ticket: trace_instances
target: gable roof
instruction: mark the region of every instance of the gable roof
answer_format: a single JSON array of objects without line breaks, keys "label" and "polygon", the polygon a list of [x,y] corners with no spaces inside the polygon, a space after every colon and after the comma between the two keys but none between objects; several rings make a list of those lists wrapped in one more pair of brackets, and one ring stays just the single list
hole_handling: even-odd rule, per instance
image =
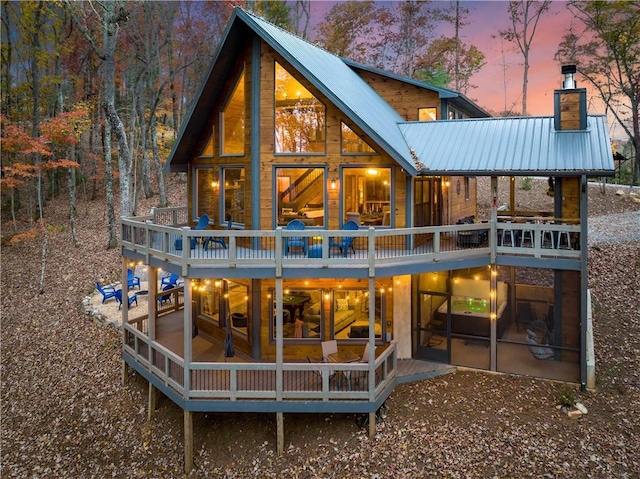
[{"label": "gable roof", "polygon": [[503,175],[526,176],[530,175],[555,176],[586,174],[597,176],[610,175],[614,168],[605,115],[587,116],[587,130],[556,131],[554,127],[554,117],[488,118],[426,122],[406,122],[398,126],[411,148],[426,168],[421,173],[455,175]]},{"label": "gable roof", "polygon": [[[214,106],[224,87],[224,82],[234,70],[237,54],[257,35],[290,64],[374,141],[410,175],[427,174],[440,175],[490,175],[494,174],[555,176],[573,174],[610,175],[614,169],[605,117],[589,116],[586,131],[555,132],[552,117],[502,118],[487,118],[425,122],[407,122],[358,75],[357,70],[366,70],[421,87],[436,90],[441,97],[472,111],[474,105],[478,116],[487,113],[456,92],[377,70],[336,56],[272,24],[236,7],[189,114],[185,121],[167,162],[167,171],[183,171],[207,124]],[[424,164],[427,168],[419,171],[417,162]]]},{"label": "gable roof", "polygon": [[409,77],[396,74],[386,71],[348,59],[342,58],[344,62],[355,70],[367,71],[386,78],[392,79],[421,88],[427,89],[438,93],[440,99],[445,99],[468,112],[474,117],[490,117],[491,115],[461,93],[445,88],[440,87]]}]

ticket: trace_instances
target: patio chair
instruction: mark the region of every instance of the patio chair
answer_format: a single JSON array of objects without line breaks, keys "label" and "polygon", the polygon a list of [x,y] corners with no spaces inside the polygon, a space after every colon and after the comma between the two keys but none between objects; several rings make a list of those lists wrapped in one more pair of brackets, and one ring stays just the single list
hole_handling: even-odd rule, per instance
[{"label": "patio chair", "polygon": [[116,292],[114,287],[110,285],[101,286],[99,282],[95,282],[97,290],[101,293],[103,297],[102,302],[104,304],[106,300],[111,299],[109,298],[114,298]]},{"label": "patio chair", "polygon": [[[354,240],[354,236],[343,236],[339,238],[329,237],[329,249],[336,248],[340,249],[344,257],[347,257],[348,251],[350,248],[355,254],[355,250],[353,244]],[[358,225],[355,221],[351,220],[345,223],[342,228],[343,231],[354,231],[359,229]]]},{"label": "patio chair", "polygon": [[547,345],[539,343],[538,336],[534,331],[527,329],[527,335],[525,340],[532,355],[537,359],[541,360],[545,360],[550,359],[554,357],[555,353],[553,349]]},{"label": "patio chair", "polygon": [[[322,359],[313,358],[312,356],[307,356],[307,360],[309,363],[316,364],[321,364],[327,362]],[[316,368],[318,369],[314,369],[314,371],[319,379],[322,380],[322,369],[320,368]],[[329,370],[329,378],[330,382],[331,380],[335,375],[335,370]]]},{"label": "patio chair", "polygon": [[161,279],[160,287],[161,289],[165,286],[168,286],[175,287],[180,277],[179,275],[171,273],[167,276],[166,276]]},{"label": "patio chair", "polygon": [[[203,248],[206,249],[210,243],[213,243],[221,245],[224,249],[227,249],[226,241],[224,237],[206,237],[204,240],[203,244]],[[227,230],[231,230],[232,222],[232,220],[228,220],[227,225]]]},{"label": "patio chair", "polygon": [[[169,294],[158,295],[157,300],[159,301],[160,305],[162,305],[166,302],[167,302],[171,303],[172,301],[171,296],[173,295]],[[175,284],[168,284],[162,288],[162,291],[167,291],[173,289],[175,286]]]},{"label": "patio chair", "polygon": [[330,354],[338,353],[337,340],[327,340],[329,341],[324,341],[321,343],[323,358],[324,362],[328,362],[329,360],[328,358]]},{"label": "patio chair", "polygon": [[[299,236],[294,236],[290,237],[284,237],[284,254],[287,255],[289,254],[289,249],[293,247],[297,247],[302,248],[305,257],[307,253],[308,243],[308,238]],[[286,227],[287,230],[291,230],[300,231],[305,230],[305,226],[303,222],[296,219],[289,222]]]},{"label": "patio chair", "polygon": [[134,276],[134,272],[130,269],[128,269],[128,289],[132,288],[136,286],[140,289],[140,277],[136,276]]},{"label": "patio chair", "polygon": [[[119,304],[119,311],[122,307],[123,301],[123,294],[121,289],[116,291],[115,292],[115,297]],[[137,295],[138,294],[134,293],[132,295],[128,295],[128,308],[130,308],[133,302],[134,303],[135,301],[136,307],[138,304],[137,299]]]}]

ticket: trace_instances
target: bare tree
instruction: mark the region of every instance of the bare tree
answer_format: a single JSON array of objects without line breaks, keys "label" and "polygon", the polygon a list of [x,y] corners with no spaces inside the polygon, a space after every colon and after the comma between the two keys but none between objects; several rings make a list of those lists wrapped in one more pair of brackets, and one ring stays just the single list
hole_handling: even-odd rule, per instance
[{"label": "bare tree", "polygon": [[529,57],[531,45],[533,41],[539,20],[544,13],[548,11],[551,5],[551,1],[547,0],[541,2],[530,0],[522,1],[509,1],[508,10],[511,26],[509,29],[499,31],[499,35],[507,41],[515,43],[523,56],[523,79],[522,102],[522,115],[527,116],[527,96],[529,65]]}]

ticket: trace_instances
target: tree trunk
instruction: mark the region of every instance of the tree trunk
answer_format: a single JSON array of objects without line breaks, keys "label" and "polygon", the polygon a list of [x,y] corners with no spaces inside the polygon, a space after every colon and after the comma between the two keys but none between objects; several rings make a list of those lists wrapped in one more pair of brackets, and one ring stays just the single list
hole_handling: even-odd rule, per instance
[{"label": "tree trunk", "polygon": [[111,127],[109,123],[105,121],[104,130],[104,140],[103,147],[105,158],[105,191],[107,212],[108,232],[108,238],[107,249],[112,249],[118,247],[117,232],[117,227],[115,217],[114,206],[113,183],[111,141]]},{"label": "tree trunk", "polygon": [[150,132],[152,152],[153,154],[153,164],[156,171],[160,198],[160,207],[167,207],[168,203],[164,179],[163,165],[161,163],[159,155],[157,136],[156,123],[155,114],[151,119]]}]

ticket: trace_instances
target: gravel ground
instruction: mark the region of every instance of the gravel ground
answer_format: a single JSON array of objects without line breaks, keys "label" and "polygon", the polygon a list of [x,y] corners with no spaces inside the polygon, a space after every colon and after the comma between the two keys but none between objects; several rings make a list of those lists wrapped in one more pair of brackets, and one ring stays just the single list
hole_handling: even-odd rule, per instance
[{"label": "gravel ground", "polygon": [[[589,413],[573,420],[559,409],[558,395],[564,385],[532,378],[467,371],[398,387],[387,402],[388,409],[374,440],[369,440],[352,415],[285,415],[286,453],[275,457],[275,417],[271,414],[196,414],[194,420],[195,437],[195,468],[187,477],[182,471],[182,411],[166,398],[160,398],[156,417],[147,422],[145,381],[134,374],[122,385],[120,337],[114,328],[102,326],[83,313],[81,300],[92,292],[95,278],[117,279],[120,266],[119,249],[105,251],[106,222],[101,201],[82,203],[78,208],[79,249],[70,248],[70,236],[64,227],[50,229],[46,259],[45,292],[38,295],[42,253],[42,237],[10,245],[4,242],[15,227],[3,221],[1,364],[1,452],[0,476],[4,478],[409,478],[426,477],[471,478],[640,478],[640,359],[640,242],[637,238],[638,204],[612,194],[600,195],[597,188],[590,198],[591,230],[600,237],[589,250],[589,281],[594,303],[594,338],[597,360],[597,390],[588,392],[570,388]],[[57,199],[47,206],[49,225],[66,225],[66,199]],[[549,201],[538,187],[520,199],[530,205]],[[178,204],[184,185],[176,184],[173,204]],[[623,216],[595,219],[608,213]]]}]

